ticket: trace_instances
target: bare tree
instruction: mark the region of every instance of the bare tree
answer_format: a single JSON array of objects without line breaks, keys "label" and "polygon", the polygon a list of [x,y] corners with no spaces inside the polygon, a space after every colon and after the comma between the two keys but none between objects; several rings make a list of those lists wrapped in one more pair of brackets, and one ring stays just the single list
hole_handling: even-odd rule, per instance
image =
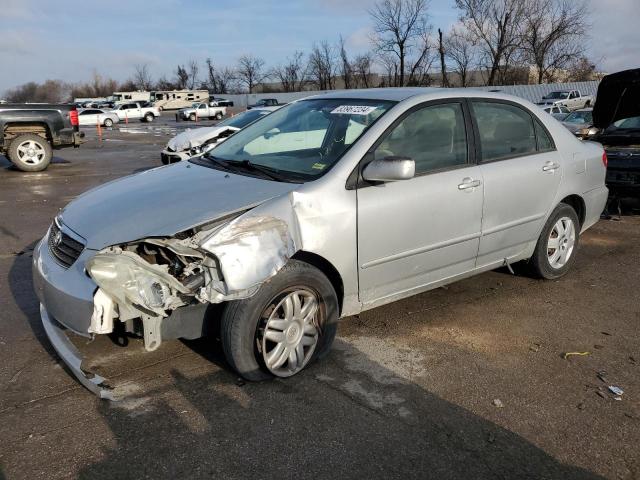
[{"label": "bare tree", "polygon": [[483,60],[488,71],[487,85],[494,85],[499,77],[500,69],[508,70],[509,64],[516,52],[522,44],[523,28],[528,11],[527,6],[527,0],[455,0],[456,5],[460,12],[460,19],[477,43],[483,56]]},{"label": "bare tree", "polygon": [[46,80],[42,85],[35,82],[29,82],[9,90],[5,92],[6,99],[10,102],[22,103],[26,102],[49,103],[62,103],[68,100],[72,93],[70,86],[60,80]]},{"label": "bare tree", "polygon": [[197,83],[197,79],[199,71],[199,66],[197,61],[193,59],[189,60],[187,73],[188,75],[188,79],[187,83],[189,90],[193,90]]},{"label": "bare tree", "polygon": [[156,84],[156,88],[159,90],[172,90],[176,89],[176,87],[175,83],[171,82],[172,81],[167,80],[166,76],[162,75],[157,81]]},{"label": "bare tree", "polygon": [[244,55],[239,58],[237,68],[237,73],[239,81],[247,87],[249,93],[252,93],[254,87],[266,78],[266,75],[263,70],[265,63],[263,59],[250,55]]},{"label": "bare tree", "polygon": [[134,73],[133,80],[136,84],[137,89],[145,91],[151,90],[153,87],[152,79],[148,69],[148,64],[136,64],[134,67]]},{"label": "bare tree", "polygon": [[334,48],[326,41],[323,41],[318,44],[314,44],[311,52],[309,56],[307,71],[310,79],[317,85],[319,90],[331,90],[335,88],[334,76],[336,69],[336,57]]},{"label": "bare tree", "polygon": [[348,55],[346,50],[344,38],[340,34],[338,46],[340,57],[340,68],[341,76],[343,80],[344,88],[347,89],[353,88],[353,67],[348,58]]},{"label": "bare tree", "polygon": [[446,40],[445,45],[446,55],[450,62],[452,71],[458,76],[460,85],[462,87],[470,86],[471,82],[469,75],[472,68],[476,65],[477,59],[477,50],[474,41],[466,30],[460,31],[452,29]]},{"label": "bare tree", "polygon": [[536,67],[537,80],[539,84],[545,81],[554,81],[557,71],[565,68],[576,58],[580,57],[585,51],[585,39],[588,26],[587,20],[588,16],[586,4],[581,0],[531,0],[534,6],[526,20],[526,31],[523,37],[523,47],[529,62]]},{"label": "bare tree", "polygon": [[306,80],[306,72],[304,64],[304,53],[301,51],[295,51],[291,57],[289,57],[285,63],[273,68],[271,72],[271,76],[279,81],[284,92],[290,92],[301,91]]},{"label": "bare tree", "polygon": [[441,29],[439,27],[438,32],[438,47],[440,59],[441,71],[441,86],[444,88],[448,88],[449,84],[447,76],[446,64],[445,59],[445,47],[443,41],[443,34]]},{"label": "bare tree", "polygon": [[189,78],[189,74],[184,66],[178,65],[176,71],[176,85],[177,89],[181,90],[186,89],[188,84]]},{"label": "bare tree", "polygon": [[358,55],[352,62],[355,88],[371,88],[371,83],[373,60],[373,55],[369,52],[367,53]]},{"label": "bare tree", "polygon": [[590,81],[600,79],[602,75],[597,73],[597,65],[585,56],[581,56],[571,62],[567,67],[567,81],[573,82]]},{"label": "bare tree", "polygon": [[369,12],[374,22],[374,34],[373,41],[377,51],[382,55],[382,60],[388,71],[393,70],[394,85],[401,86],[408,84],[421,84],[428,68],[432,60],[429,56],[430,52],[429,31],[427,20],[428,0],[380,0]]}]

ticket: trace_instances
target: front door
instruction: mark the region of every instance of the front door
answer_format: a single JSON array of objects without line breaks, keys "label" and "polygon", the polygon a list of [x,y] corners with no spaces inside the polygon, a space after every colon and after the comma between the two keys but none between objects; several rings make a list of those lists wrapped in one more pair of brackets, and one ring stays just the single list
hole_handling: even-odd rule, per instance
[{"label": "front door", "polygon": [[473,100],[472,104],[479,140],[480,167],[484,181],[484,200],[482,230],[477,266],[481,267],[502,262],[507,258],[518,256],[536,241],[548,214],[554,206],[562,174],[562,161],[547,131],[533,114],[519,105],[491,100]]},{"label": "front door", "polygon": [[468,111],[462,101],[449,101],[436,104],[430,103],[410,110],[380,139],[368,157],[377,159],[392,156],[411,157],[416,163],[416,176],[409,180],[360,186],[357,191],[358,213],[358,257],[360,300],[366,304],[380,304],[408,295],[429,285],[474,269],[480,234],[483,197],[483,187],[480,168],[473,164],[473,154],[466,136],[471,135]]}]

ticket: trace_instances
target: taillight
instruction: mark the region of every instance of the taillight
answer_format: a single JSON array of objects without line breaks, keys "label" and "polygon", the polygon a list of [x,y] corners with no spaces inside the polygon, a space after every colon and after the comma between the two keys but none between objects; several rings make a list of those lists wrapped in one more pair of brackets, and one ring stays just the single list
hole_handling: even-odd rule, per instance
[{"label": "taillight", "polygon": [[77,110],[73,109],[75,110],[71,110],[69,115],[70,121],[72,126],[78,126],[79,124],[78,114]]},{"label": "taillight", "polygon": [[603,151],[602,157],[602,161],[605,168],[607,168],[608,164],[608,160],[607,156],[606,151]]}]

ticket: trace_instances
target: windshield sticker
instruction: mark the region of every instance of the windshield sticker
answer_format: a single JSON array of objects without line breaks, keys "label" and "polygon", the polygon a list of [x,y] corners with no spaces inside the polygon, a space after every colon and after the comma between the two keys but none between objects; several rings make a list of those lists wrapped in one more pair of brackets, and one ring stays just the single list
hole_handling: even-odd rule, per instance
[{"label": "windshield sticker", "polygon": [[323,170],[326,166],[326,164],[322,163],[314,163],[311,168],[314,169]]},{"label": "windshield sticker", "polygon": [[346,105],[340,105],[330,112],[332,114],[338,114],[361,115],[367,115],[374,111],[379,107],[375,106],[368,106]]}]

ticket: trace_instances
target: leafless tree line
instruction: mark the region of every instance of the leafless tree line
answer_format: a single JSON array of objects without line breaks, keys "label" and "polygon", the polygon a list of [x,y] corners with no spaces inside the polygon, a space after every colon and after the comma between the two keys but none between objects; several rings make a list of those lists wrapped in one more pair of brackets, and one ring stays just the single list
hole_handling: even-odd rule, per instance
[{"label": "leafless tree line", "polygon": [[135,90],[206,89],[216,94],[262,91],[298,91],[306,89],[364,88],[388,86],[461,86],[530,83],[530,65],[537,83],[589,79],[597,68],[588,58],[585,45],[589,28],[589,15],[586,0],[453,0],[458,12],[458,23],[448,31],[434,30],[431,21],[429,0],[378,0],[368,12],[372,22],[371,47],[368,52],[350,55],[344,38],[340,36],[335,43],[325,40],[313,43],[309,52],[296,51],[280,64],[267,68],[265,60],[254,55],[241,55],[234,66],[220,66],[208,57],[202,66],[194,59],[177,66],[171,77],[163,76],[154,81],[147,64],[135,65],[132,77],[123,83],[103,78],[96,73],[91,81],[79,84],[70,84],[55,80],[47,80],[44,84],[28,83],[6,93],[6,99],[14,101],[63,101],[71,97],[106,96],[117,90]]}]

